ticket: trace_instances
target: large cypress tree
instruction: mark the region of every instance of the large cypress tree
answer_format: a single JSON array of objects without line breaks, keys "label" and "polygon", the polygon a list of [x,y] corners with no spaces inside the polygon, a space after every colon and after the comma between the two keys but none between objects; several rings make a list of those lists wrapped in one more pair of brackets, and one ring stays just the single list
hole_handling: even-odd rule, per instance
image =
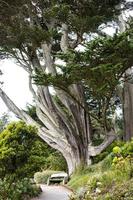
[{"label": "large cypress tree", "polygon": [[[63,75],[67,66],[71,65],[70,59],[66,60],[62,63],[62,67],[57,65],[57,60],[62,58],[62,54],[69,55],[68,52],[75,50],[80,45],[84,46],[90,37],[96,34],[101,34],[101,30],[103,26],[107,26],[109,22],[117,22],[117,17],[121,12],[119,4],[123,4],[123,9],[126,4],[124,0],[70,0],[59,0],[61,1],[53,0],[24,0],[11,2],[6,0],[4,1],[0,1],[1,15],[1,20],[0,27],[1,31],[0,35],[1,39],[1,55],[15,58],[19,64],[29,73],[29,86],[35,100],[37,116],[42,123],[41,125],[35,121],[26,113],[18,108],[0,88],[0,96],[9,108],[11,110],[22,119],[28,123],[32,123],[38,127],[39,134],[48,144],[62,153],[67,162],[70,174],[79,164],[90,164],[91,160],[90,157],[98,154],[112,142],[115,138],[114,133],[109,134],[107,133],[103,142],[100,146],[93,147],[91,141],[92,135],[90,118],[85,97],[85,92],[82,81],[78,81],[75,83],[67,83],[64,79]],[[36,73],[40,75],[40,80],[43,72],[44,85],[40,84],[37,78],[37,90],[34,90],[32,77],[33,78]],[[54,75],[56,78],[55,84],[52,82],[54,94],[50,92],[49,84],[51,79]]]}]

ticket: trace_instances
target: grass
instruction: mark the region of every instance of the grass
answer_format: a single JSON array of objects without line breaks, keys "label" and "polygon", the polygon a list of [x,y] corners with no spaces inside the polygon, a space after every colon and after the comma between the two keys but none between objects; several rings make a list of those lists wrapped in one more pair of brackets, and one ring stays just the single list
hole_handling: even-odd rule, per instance
[{"label": "grass", "polygon": [[86,185],[89,179],[89,178],[88,174],[84,174],[86,175],[79,175],[73,176],[71,180],[69,181],[68,186],[74,190],[76,190],[78,188],[82,187]]},{"label": "grass", "polygon": [[[133,172],[133,170],[131,174],[132,167],[131,164],[128,159],[124,159],[124,160],[119,162],[114,168],[112,165],[112,158],[110,154],[109,156],[102,161],[97,164],[90,166],[92,167],[82,168],[82,167],[76,170],[68,184],[68,186],[74,190],[75,194],[74,198],[72,195],[71,200],[80,200],[78,199],[85,200],[94,200],[92,199],[99,200],[133,200],[133,179],[131,175]],[[76,192],[77,191],[81,191],[80,194],[77,192],[77,195]],[[86,188],[85,190],[81,190],[81,188]],[[118,192],[117,190],[118,187]]]},{"label": "grass", "polygon": [[110,157],[109,155],[107,158],[97,164],[95,164],[91,166],[84,168],[81,166],[78,168],[77,168],[75,172],[72,176],[68,184],[68,186],[74,190],[76,190],[87,185],[88,181],[94,176],[94,177],[97,176],[101,175],[101,173],[104,173],[102,172],[106,170],[111,166]]}]

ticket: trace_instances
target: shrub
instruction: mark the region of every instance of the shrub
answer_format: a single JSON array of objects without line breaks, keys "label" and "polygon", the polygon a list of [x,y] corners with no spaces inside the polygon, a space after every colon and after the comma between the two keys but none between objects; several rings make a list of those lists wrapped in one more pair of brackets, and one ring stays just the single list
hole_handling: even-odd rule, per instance
[{"label": "shrub", "polygon": [[132,159],[133,151],[133,140],[130,140],[132,141],[126,143],[122,146],[121,147],[121,148],[117,146],[118,147],[113,148],[113,152],[115,157],[113,158],[112,163],[113,168],[119,171],[119,173],[122,173],[123,175],[128,173],[131,178],[133,175],[133,157]]},{"label": "shrub", "polygon": [[105,158],[111,153],[112,153],[112,149],[117,146],[119,147],[120,145],[120,147],[124,145],[124,142],[118,141],[113,142],[111,145],[110,145],[102,152],[98,155],[94,157],[93,158],[93,163],[98,163],[98,162],[103,160]]},{"label": "shrub", "polygon": [[54,173],[58,173],[60,171],[47,170],[46,171],[38,172],[37,171],[34,175],[34,179],[36,183],[41,183],[46,184],[49,177]]},{"label": "shrub", "polygon": [[5,175],[12,175],[13,173],[20,178],[27,177],[32,177],[35,172],[39,170],[43,166],[44,166],[45,162],[44,158],[45,158],[45,148],[44,144],[37,135],[37,131],[35,127],[29,126],[28,126],[23,122],[21,121],[19,122],[9,124],[6,128],[0,135],[0,169],[1,167],[0,174],[1,179],[2,177],[3,179]]},{"label": "shrub", "polygon": [[17,180],[13,180],[13,178],[6,178],[2,179],[4,180],[0,179],[0,199],[3,200],[27,200],[32,198],[30,197],[34,197],[36,196],[41,192],[40,188],[35,185],[35,184],[33,185],[30,180],[26,178],[21,180],[22,181]]},{"label": "shrub", "polygon": [[113,153],[116,154],[120,154],[121,152],[121,148],[117,146],[116,145],[113,149]]},{"label": "shrub", "polygon": [[60,153],[56,151],[52,153],[47,157],[46,161],[47,169],[49,169],[57,171],[66,171],[67,169],[67,164],[61,153]]},{"label": "shrub", "polygon": [[127,155],[133,156],[133,137],[131,141],[126,143],[123,145],[121,154],[125,157],[129,156]]},{"label": "shrub", "polygon": [[34,127],[26,125],[24,122],[20,121],[21,122],[16,122],[9,124],[6,128],[0,135],[0,178],[4,178],[4,176],[8,174],[9,175],[15,174],[19,179],[25,177],[33,177],[34,173],[41,170],[42,168],[45,169],[62,170],[62,169],[66,171],[67,167],[66,163],[62,155],[61,154],[50,147],[37,135],[37,129]]}]

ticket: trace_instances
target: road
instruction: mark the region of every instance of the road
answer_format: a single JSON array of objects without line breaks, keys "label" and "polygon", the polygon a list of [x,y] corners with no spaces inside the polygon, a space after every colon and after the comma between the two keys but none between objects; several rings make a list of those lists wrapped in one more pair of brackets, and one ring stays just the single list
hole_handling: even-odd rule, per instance
[{"label": "road", "polygon": [[37,198],[31,199],[34,200],[69,200],[69,196],[71,193],[72,192],[62,186],[51,186],[41,185],[42,191],[43,191],[39,197]]}]

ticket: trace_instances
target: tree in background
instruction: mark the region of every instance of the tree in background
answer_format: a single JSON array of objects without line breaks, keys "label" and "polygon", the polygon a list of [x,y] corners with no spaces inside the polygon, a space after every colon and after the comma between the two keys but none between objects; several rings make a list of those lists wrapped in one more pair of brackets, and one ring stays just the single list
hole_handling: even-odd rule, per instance
[{"label": "tree in background", "polygon": [[[122,96],[123,113],[124,123],[124,140],[126,141],[130,141],[133,137],[133,104],[133,77],[132,62],[130,66],[128,69],[127,69],[124,75],[124,82],[123,91],[121,96]],[[121,32],[124,32],[127,26],[130,27],[131,29],[131,33],[129,37],[128,38],[131,42],[132,47],[133,45],[133,19],[131,18],[130,17],[129,23],[126,25],[124,21],[122,21],[120,22],[124,24],[121,29]]]},{"label": "tree in background", "polygon": [[[27,177],[31,177],[35,174],[34,173],[42,169],[52,168],[50,163],[49,162],[49,157],[51,157],[51,155],[55,153],[55,151],[40,139],[37,134],[37,130],[36,128],[31,126],[27,126],[24,122],[20,121],[21,122],[15,122],[8,125],[5,129],[0,135],[0,178],[2,178],[9,175],[13,175],[19,178]],[[65,165],[62,157],[57,152],[57,155],[53,156],[53,160],[59,158],[62,163],[64,164],[60,170],[64,170]]]},{"label": "tree in background", "polygon": [[0,119],[0,131],[1,133],[9,122],[9,114],[8,113],[4,113],[4,115],[3,113]]},{"label": "tree in background", "polygon": [[[104,27],[108,26],[108,22],[117,22],[117,17],[121,11],[119,4],[123,4],[123,8],[124,10],[127,2],[123,0],[101,1],[97,0],[91,1],[74,1],[64,0],[58,1],[54,0],[50,1],[46,0],[33,1],[27,0],[10,2],[6,0],[1,2],[2,11],[0,29],[1,27],[1,55],[3,55],[15,58],[20,65],[29,73],[29,86],[36,103],[36,112],[41,124],[32,119],[27,113],[19,109],[9,98],[1,88],[0,91],[0,95],[10,110],[26,122],[30,124],[34,124],[38,129],[38,135],[52,147],[59,150],[67,161],[69,173],[72,173],[77,166],[81,164],[87,165],[91,163],[90,157],[98,154],[114,140],[114,132],[109,130],[104,126],[105,132],[104,141],[98,146],[93,146],[91,141],[92,135],[90,115],[85,96],[85,85],[83,80],[79,80],[80,74],[82,71],[84,63],[81,63],[79,57],[75,60],[76,64],[80,63],[81,66],[80,70],[76,75],[77,78],[75,82],[70,76],[68,79],[66,71],[70,68],[75,68],[72,61],[74,60],[76,53],[76,48],[80,45],[86,47],[86,43],[96,35],[103,34],[101,30]],[[37,90],[34,90],[32,78],[33,78],[37,85]],[[65,62],[60,65],[56,64],[58,59]],[[52,86],[55,96],[50,91],[49,86]],[[69,52],[72,52],[75,51],[75,53],[69,54]],[[88,70],[90,66],[86,65]]]}]

